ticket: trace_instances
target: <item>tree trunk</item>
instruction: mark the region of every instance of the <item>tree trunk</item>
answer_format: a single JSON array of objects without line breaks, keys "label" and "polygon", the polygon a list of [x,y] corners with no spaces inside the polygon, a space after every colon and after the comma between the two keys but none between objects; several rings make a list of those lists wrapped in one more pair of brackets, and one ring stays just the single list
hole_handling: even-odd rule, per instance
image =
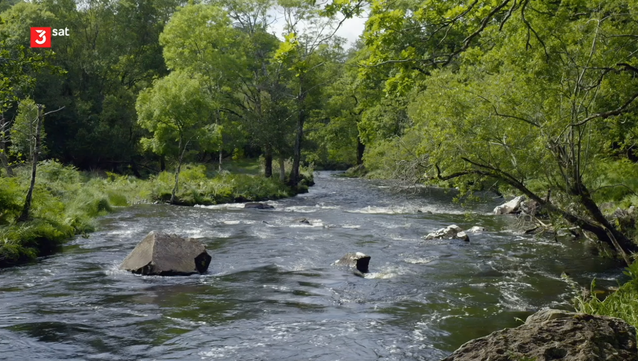
[{"label": "tree trunk", "polygon": [[[533,192],[514,177],[489,165],[484,165],[470,160],[466,158],[461,158],[465,161],[475,166],[486,170],[474,170],[456,173],[447,176],[443,176],[438,173],[437,178],[443,180],[447,180],[470,174],[476,174],[494,178],[509,184],[520,191],[525,195],[538,203],[542,207],[548,211],[562,216],[566,221],[587,231],[594,233],[599,240],[621,253],[627,253],[638,252],[638,245],[635,244],[608,222],[591,197],[586,187],[581,183],[579,192],[574,188],[569,192],[580,197],[580,202],[594,219],[593,221],[560,208],[550,201],[549,197],[544,198]],[[438,166],[436,171],[439,172]]]},{"label": "tree trunk", "polygon": [[140,178],[142,178],[141,174],[140,174],[136,163],[134,159],[132,158],[131,157],[130,162],[131,170],[135,176],[135,177]]},{"label": "tree trunk", "polygon": [[272,148],[269,144],[265,148],[265,153],[264,158],[265,156],[264,165],[264,174],[266,178],[271,178],[272,176],[272,165],[273,161]]},{"label": "tree trunk", "polygon": [[37,169],[38,156],[40,151],[40,144],[41,140],[40,138],[42,122],[43,122],[43,105],[38,104],[38,114],[36,126],[35,137],[35,143],[33,147],[32,162],[32,168],[30,184],[26,197],[23,209],[18,219],[18,222],[23,222],[28,220],[32,201],[32,197],[36,179]]},{"label": "tree trunk", "polygon": [[293,157],[293,163],[290,175],[289,183],[292,187],[296,187],[300,179],[300,172],[301,146],[303,138],[303,127],[305,119],[305,115],[303,109],[299,111],[297,126]]},{"label": "tree trunk", "polygon": [[6,156],[4,146],[2,146],[3,141],[0,141],[0,161],[2,165],[6,171],[8,177],[13,177],[14,175],[13,171],[9,164],[8,159]]},{"label": "tree trunk", "polygon": [[357,153],[356,164],[359,165],[363,164],[363,157],[365,150],[365,144],[362,143],[360,137],[357,137]]},{"label": "tree trunk", "polygon": [[223,157],[222,153],[222,149],[220,147],[218,158],[218,171],[221,172],[222,170],[222,161]]},{"label": "tree trunk", "polygon": [[5,169],[8,177],[13,177],[14,175],[12,168],[10,167],[8,159],[6,155],[6,145],[7,141],[4,135],[8,129],[8,123],[2,115],[0,115],[0,162]]},{"label": "tree trunk", "polygon": [[606,233],[606,238],[610,238],[605,230],[609,231],[614,239],[610,239],[610,243],[617,242],[619,246],[625,253],[638,251],[638,246],[622,233],[618,231],[614,225],[610,223],[602,213],[600,209],[592,198],[589,191],[582,182],[579,182],[580,188],[579,192],[580,202],[595,221],[602,225],[603,229],[602,232]]},{"label": "tree trunk", "polygon": [[281,182],[285,182],[285,160],[282,155],[282,157],[279,157],[279,178]]},{"label": "tree trunk", "polygon": [[160,157],[160,171],[162,172],[166,170],[165,157],[166,156],[162,155]]},{"label": "tree trunk", "polygon": [[188,143],[188,141],[182,150],[182,139],[180,139],[178,147],[181,150],[179,155],[177,169],[176,167],[175,178],[175,182],[174,187],[171,194],[170,203],[174,204],[175,200],[175,196],[178,191],[179,178],[179,174],[181,170],[181,167],[183,159]]}]

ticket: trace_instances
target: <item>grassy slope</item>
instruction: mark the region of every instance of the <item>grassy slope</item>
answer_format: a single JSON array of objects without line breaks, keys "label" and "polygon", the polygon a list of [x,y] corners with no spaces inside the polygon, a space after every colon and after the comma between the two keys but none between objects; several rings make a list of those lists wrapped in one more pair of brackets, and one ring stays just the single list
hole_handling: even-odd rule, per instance
[{"label": "grassy slope", "polygon": [[[21,210],[29,179],[28,169],[17,169],[15,178],[0,177],[0,268],[32,261],[39,256],[54,253],[64,241],[76,235],[93,231],[95,227],[95,218],[112,211],[113,207],[124,206],[143,202],[164,201],[170,198],[174,177],[173,173],[163,172],[147,181],[108,173],[106,177],[91,176],[55,162],[45,161],[39,166],[30,222],[16,223]],[[224,169],[232,169],[235,173],[212,171],[201,165],[185,165],[180,175],[180,187],[177,195],[178,203],[184,205],[225,203],[239,201],[254,201],[287,197],[298,193],[275,179],[267,179],[261,176],[259,165],[254,161],[242,161],[224,165]]]}]

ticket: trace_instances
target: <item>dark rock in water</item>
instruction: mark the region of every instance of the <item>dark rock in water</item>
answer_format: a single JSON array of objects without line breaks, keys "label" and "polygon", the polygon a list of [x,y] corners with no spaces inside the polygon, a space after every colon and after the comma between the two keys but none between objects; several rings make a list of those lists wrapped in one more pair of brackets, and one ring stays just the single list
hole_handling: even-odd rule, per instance
[{"label": "dark rock in water", "polygon": [[487,336],[473,340],[463,345],[450,356],[442,361],[475,361],[479,360],[502,361],[525,360],[547,361],[552,360],[577,361],[638,361],[638,352],[636,346],[636,332],[634,328],[621,319],[603,316],[595,316],[558,310],[542,310],[528,317],[525,324],[515,328],[497,331]]},{"label": "dark rock in water", "polygon": [[363,273],[368,273],[369,271],[368,267],[369,263],[371,257],[364,254],[360,252],[354,253],[348,253],[334,264],[338,265],[345,266],[352,268],[355,268],[358,272]]},{"label": "dark rock in water", "polygon": [[164,276],[179,275],[187,275],[206,272],[211,261],[211,257],[207,252],[204,245],[194,239],[185,239],[176,235],[165,234],[153,231],[146,236],[124,260],[120,268],[135,273],[146,275],[160,275]]},{"label": "dark rock in water", "polygon": [[250,203],[245,203],[244,206],[245,209],[274,209],[274,207],[270,205],[264,203],[256,202],[248,202]]},{"label": "dark rock in water", "polygon": [[311,225],[311,222],[305,218],[303,218],[295,220],[299,223],[310,225]]}]

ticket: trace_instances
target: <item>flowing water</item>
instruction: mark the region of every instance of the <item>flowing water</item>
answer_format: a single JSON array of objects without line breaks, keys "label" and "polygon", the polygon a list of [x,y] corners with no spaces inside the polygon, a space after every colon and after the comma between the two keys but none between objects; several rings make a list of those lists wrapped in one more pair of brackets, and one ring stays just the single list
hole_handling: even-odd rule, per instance
[{"label": "flowing water", "polygon": [[[488,214],[499,201],[488,196],[466,208],[452,202],[453,194],[438,189],[399,190],[384,183],[334,177],[333,173],[319,172],[310,193],[272,203],[274,210],[245,209],[233,204],[205,208],[158,205],[139,205],[120,210],[100,220],[100,230],[86,238],[78,237],[67,244],[63,252],[29,265],[0,271],[0,359],[16,360],[439,360],[468,340],[505,327],[515,326],[529,314],[542,307],[569,308],[570,290],[559,274],[565,271],[584,284],[594,277],[614,283],[621,272],[607,261],[590,255],[576,242],[561,243],[512,233],[513,218]],[[183,277],[138,276],[118,270],[118,265],[143,237],[153,229],[201,239],[213,258],[208,274]],[[459,240],[423,240],[422,235],[453,223],[468,228],[477,224],[488,228],[487,232],[471,236],[470,244]],[[370,272],[364,279],[331,264],[348,252],[361,251],[371,256]]]}]

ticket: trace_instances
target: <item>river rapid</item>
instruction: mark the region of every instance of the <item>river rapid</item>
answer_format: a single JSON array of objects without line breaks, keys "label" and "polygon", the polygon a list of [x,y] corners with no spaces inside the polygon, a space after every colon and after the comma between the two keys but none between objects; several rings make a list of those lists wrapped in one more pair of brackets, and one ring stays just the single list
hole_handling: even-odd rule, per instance
[{"label": "river rapid", "polygon": [[[491,210],[502,201],[488,196],[466,208],[452,202],[453,192],[426,188],[398,190],[388,183],[335,177],[333,172],[316,172],[316,184],[307,194],[272,202],[273,210],[242,209],[242,205],[231,204],[208,207],[182,207],[162,205],[140,205],[124,208],[99,220],[99,231],[68,242],[62,252],[33,264],[0,271],[0,359],[16,360],[439,360],[468,340],[502,328],[517,326],[526,316],[543,307],[569,308],[570,290],[560,273],[567,272],[583,285],[595,278],[613,285],[622,272],[608,260],[591,256],[580,243],[522,236],[511,231],[517,220],[509,216],[491,216]],[[120,262],[151,229],[197,238],[205,244],[213,259],[207,274],[184,277],[162,277],[133,275],[118,269]],[[471,237],[470,244],[459,240],[422,240],[423,235],[454,223],[465,229],[478,224],[489,231]],[[331,264],[347,252],[361,251],[371,256],[370,272],[364,279]]]}]

